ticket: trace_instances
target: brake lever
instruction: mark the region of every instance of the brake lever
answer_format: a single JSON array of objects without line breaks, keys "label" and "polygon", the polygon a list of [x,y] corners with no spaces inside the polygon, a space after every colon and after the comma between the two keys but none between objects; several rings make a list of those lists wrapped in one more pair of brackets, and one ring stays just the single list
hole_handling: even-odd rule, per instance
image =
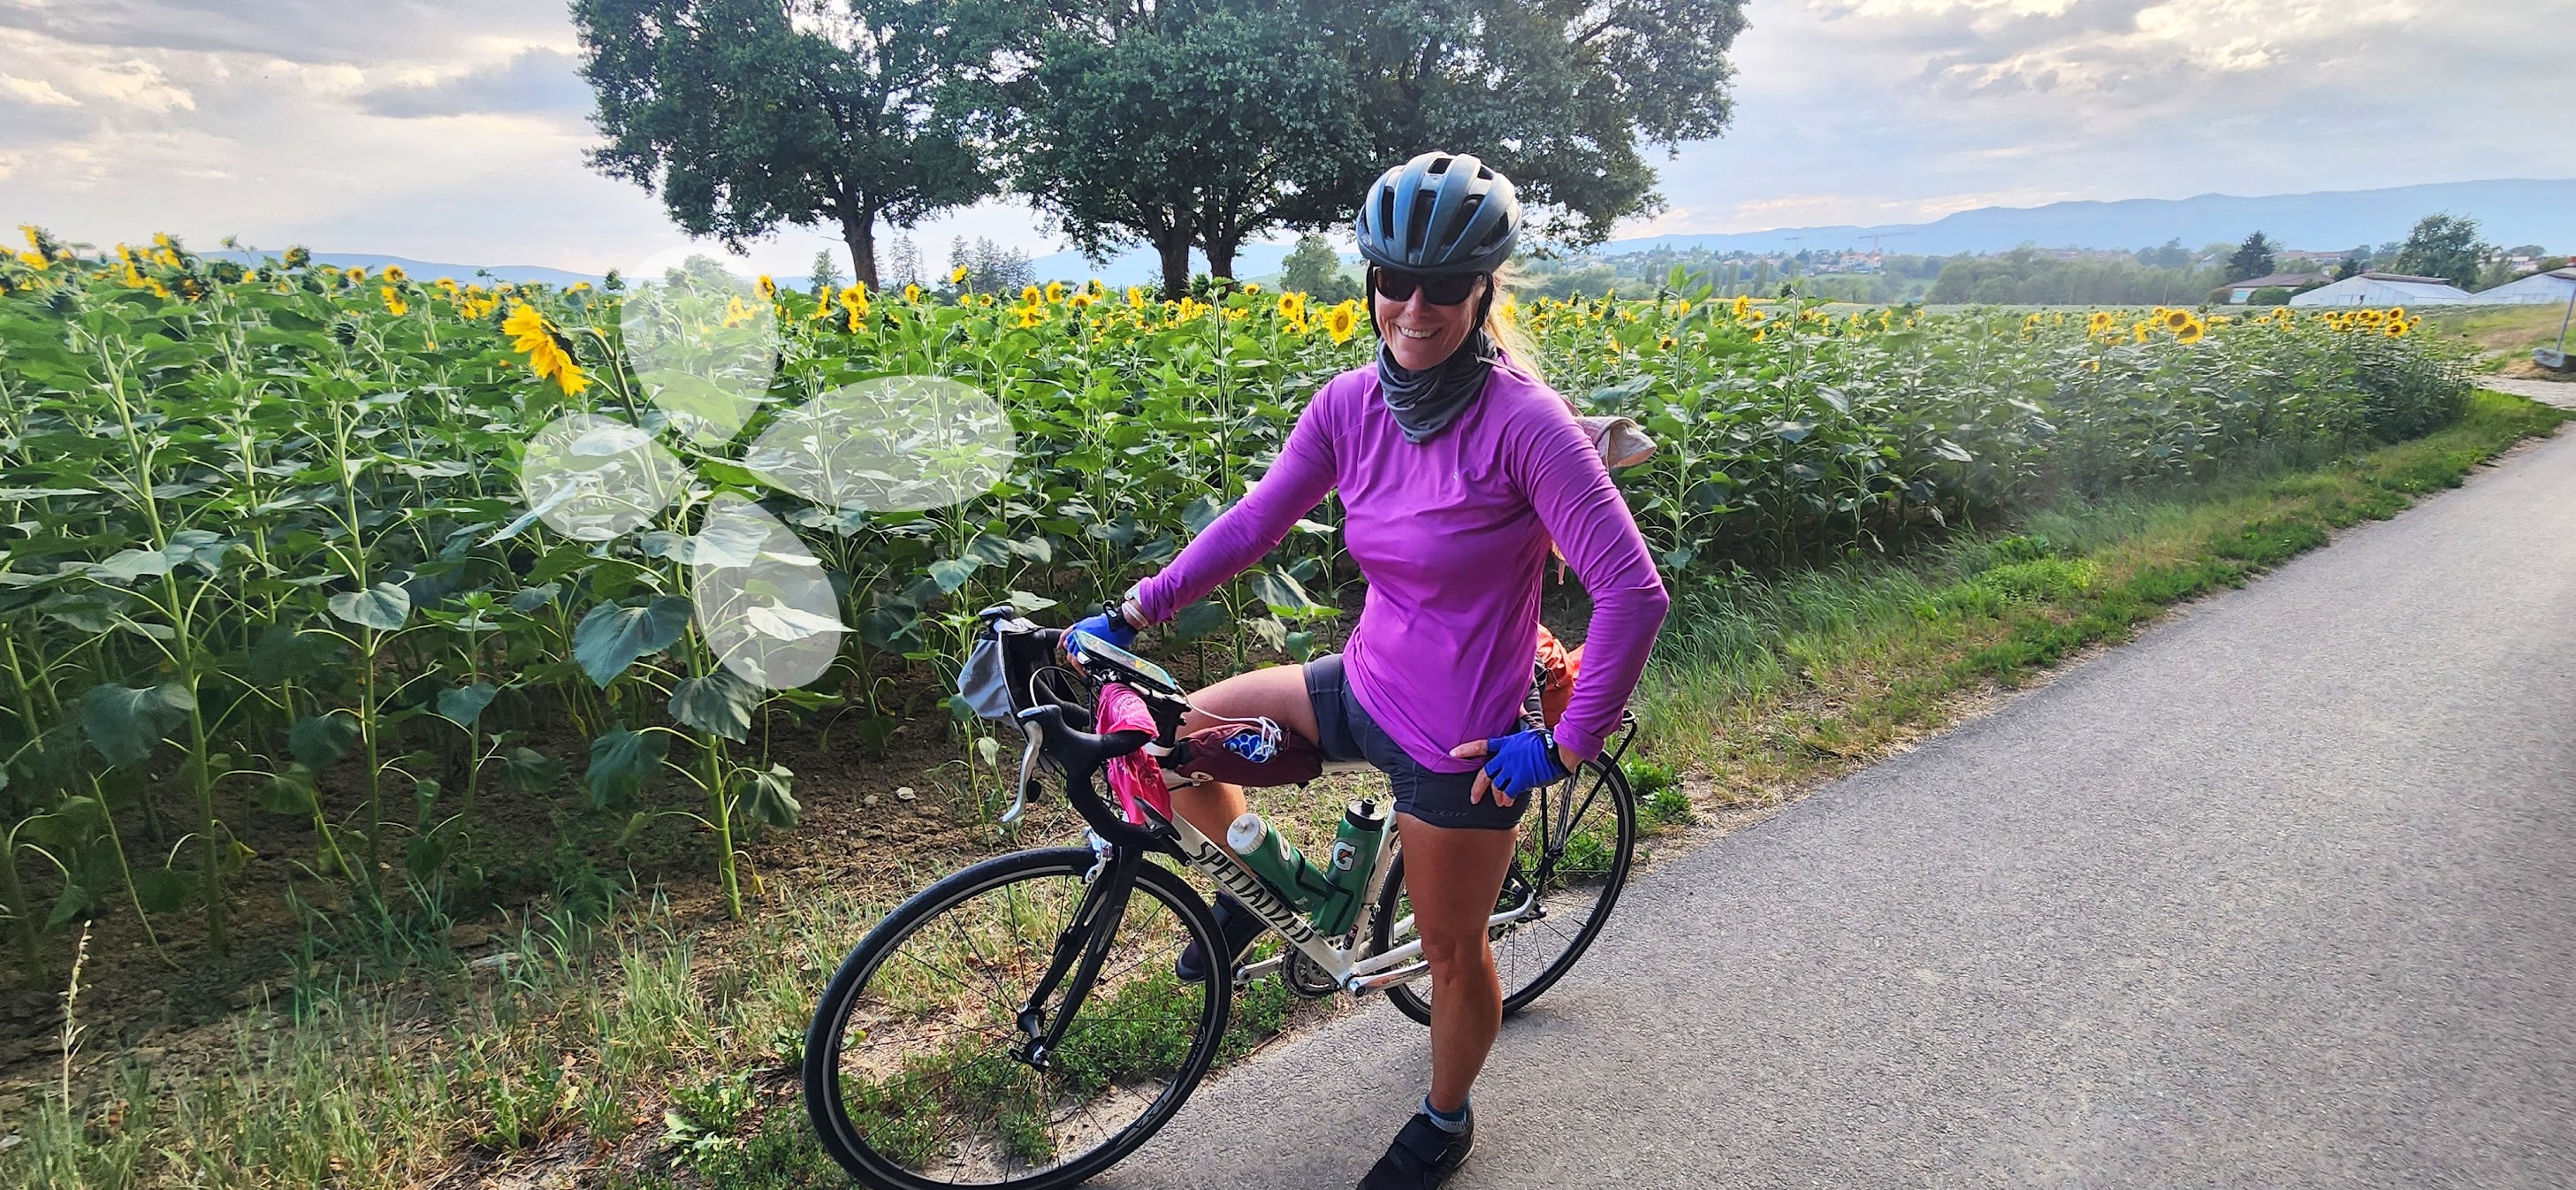
[{"label": "brake lever", "polygon": [[1034,720],[1021,722],[1026,740],[1016,795],[1010,806],[999,818],[1004,826],[1015,824],[1025,811],[1032,792],[1039,789],[1036,779],[1035,770],[1041,751],[1043,727]]}]

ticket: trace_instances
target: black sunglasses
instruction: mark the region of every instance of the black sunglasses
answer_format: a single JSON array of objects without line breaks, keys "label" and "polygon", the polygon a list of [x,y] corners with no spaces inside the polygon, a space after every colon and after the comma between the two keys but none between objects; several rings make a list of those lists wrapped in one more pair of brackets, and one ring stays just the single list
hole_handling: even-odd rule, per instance
[{"label": "black sunglasses", "polygon": [[1375,273],[1375,290],[1378,295],[1392,302],[1409,301],[1418,289],[1422,291],[1427,301],[1433,305],[1448,306],[1463,303],[1473,292],[1476,281],[1485,274],[1478,273],[1428,275],[1388,269],[1378,269]]}]

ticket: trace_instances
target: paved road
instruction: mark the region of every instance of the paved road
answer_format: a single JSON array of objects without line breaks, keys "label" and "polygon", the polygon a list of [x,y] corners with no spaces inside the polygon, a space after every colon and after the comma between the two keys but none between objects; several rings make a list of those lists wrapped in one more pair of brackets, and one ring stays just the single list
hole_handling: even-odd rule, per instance
[{"label": "paved road", "polygon": [[2563,407],[2576,407],[2576,382],[2489,376],[2476,379],[2479,386]]},{"label": "paved road", "polygon": [[[1639,877],[1602,942],[1567,982],[1509,1026],[1476,1093],[1483,1135],[1456,1187],[2559,1187],[2576,1184],[2576,435],[2566,435],[2390,522],[2367,526],[2245,590],[2210,600],[1996,713]],[[1425,1035],[1381,1004],[1293,1041],[1204,1089],[1165,1134],[1099,1183],[1119,1187],[1348,1187],[1422,1093]]]}]

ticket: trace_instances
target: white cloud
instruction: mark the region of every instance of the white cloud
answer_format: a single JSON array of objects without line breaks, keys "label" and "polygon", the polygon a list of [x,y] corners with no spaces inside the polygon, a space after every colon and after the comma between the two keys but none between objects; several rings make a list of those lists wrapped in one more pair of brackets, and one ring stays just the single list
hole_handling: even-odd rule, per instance
[{"label": "white cloud", "polygon": [[[2302,192],[2568,171],[2532,157],[2523,113],[2576,110],[2576,81],[2543,31],[2576,27],[2576,0],[1832,0],[1754,0],[1737,50],[1736,122],[1725,139],[1689,145],[1662,168],[1668,208],[1621,234],[1912,222],[1979,205],[2032,205],[2056,200]],[[94,243],[138,239],[163,228],[205,244],[230,233],[261,245],[386,252],[463,263],[532,263],[599,271],[634,263],[677,238],[654,197],[591,171],[576,38],[561,4],[484,0],[364,4],[327,0],[0,0],[1,211]],[[1040,255],[1057,247],[1025,206],[996,202],[947,215],[912,233],[927,263],[944,266],[952,236],[985,237]],[[847,260],[830,232],[791,228],[755,245],[747,267],[802,277],[818,247]]]},{"label": "white cloud", "polygon": [[64,93],[49,82],[39,79],[24,79],[0,73],[0,88],[35,106],[80,106],[80,101]]}]

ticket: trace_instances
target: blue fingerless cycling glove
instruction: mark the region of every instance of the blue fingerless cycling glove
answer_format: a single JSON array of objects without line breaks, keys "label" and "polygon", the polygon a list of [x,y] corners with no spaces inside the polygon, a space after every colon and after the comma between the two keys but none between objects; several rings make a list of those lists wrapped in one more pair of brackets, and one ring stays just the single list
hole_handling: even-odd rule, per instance
[{"label": "blue fingerless cycling glove", "polygon": [[1487,743],[1491,757],[1482,768],[1495,787],[1515,800],[1528,790],[1564,779],[1570,774],[1558,757],[1553,735],[1544,729],[1528,728],[1509,735],[1490,738]]},{"label": "blue fingerless cycling glove", "polygon": [[1139,632],[1111,605],[1099,613],[1077,622],[1067,630],[1068,637],[1075,632],[1087,633],[1120,649],[1129,649],[1134,643]]}]

